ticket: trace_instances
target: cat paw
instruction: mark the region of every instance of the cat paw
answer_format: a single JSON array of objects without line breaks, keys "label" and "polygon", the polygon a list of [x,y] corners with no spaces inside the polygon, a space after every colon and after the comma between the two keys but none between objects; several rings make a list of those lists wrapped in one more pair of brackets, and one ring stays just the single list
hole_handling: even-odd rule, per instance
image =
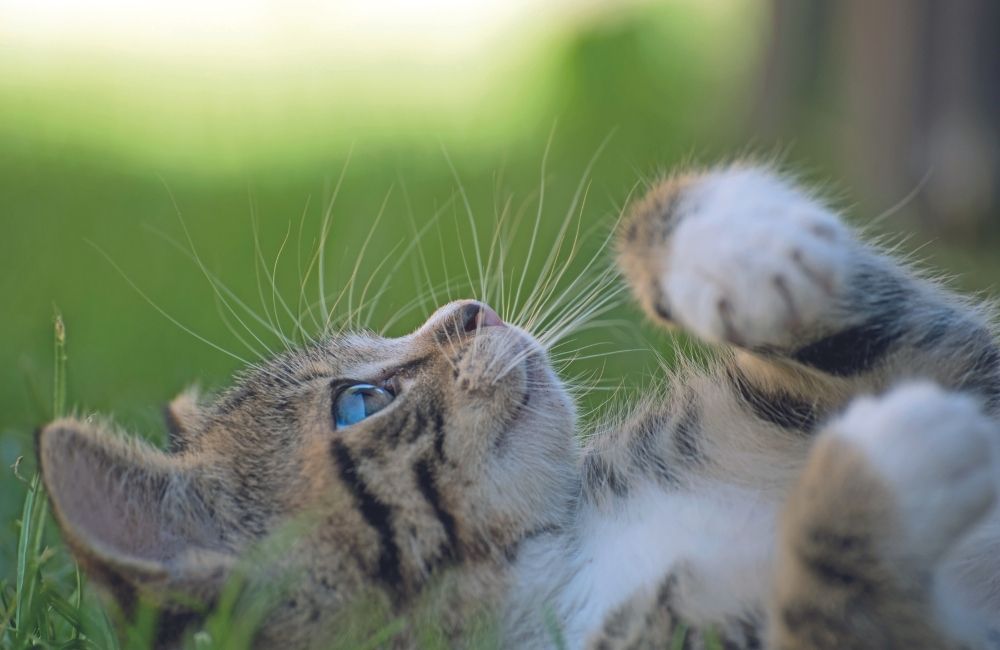
[{"label": "cat paw", "polygon": [[674,320],[704,340],[748,347],[781,346],[829,319],[842,293],[851,264],[852,236],[835,215],[786,180],[762,169],[733,168],[707,174],[686,187],[678,209],[685,212],[672,235],[660,282],[666,309]]},{"label": "cat paw", "polygon": [[931,562],[936,560],[989,511],[996,499],[994,445],[1000,437],[1000,423],[985,415],[974,398],[945,391],[930,383],[915,383],[895,389],[883,397],[856,399],[832,430],[862,452],[893,495],[900,517],[905,548],[912,557]]}]

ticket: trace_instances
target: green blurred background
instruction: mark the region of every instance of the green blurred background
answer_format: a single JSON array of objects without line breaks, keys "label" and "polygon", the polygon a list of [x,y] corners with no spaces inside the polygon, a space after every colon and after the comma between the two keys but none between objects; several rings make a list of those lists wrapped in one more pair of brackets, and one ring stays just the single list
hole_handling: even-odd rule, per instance
[{"label": "green blurred background", "polygon": [[[240,363],[181,329],[143,299],[131,283],[185,327],[246,359],[254,357],[229,329],[203,272],[189,256],[184,224],[207,269],[259,311],[272,308],[269,285],[261,299],[254,232],[270,267],[283,247],[276,282],[283,296],[297,301],[299,274],[316,242],[324,209],[344,169],[327,246],[327,287],[342,287],[383,204],[359,276],[383,278],[418,229],[440,214],[421,244],[432,282],[464,276],[459,245],[472,257],[472,231],[458,192],[467,194],[481,242],[486,246],[504,204],[532,219],[544,178],[545,204],[540,239],[546,253],[589,163],[605,142],[589,176],[581,223],[594,231],[578,259],[589,260],[636,184],[676,164],[711,162],[747,154],[780,160],[825,186],[859,224],[887,212],[877,229],[910,235],[907,245],[959,277],[962,287],[993,292],[1000,270],[995,239],[997,207],[997,5],[986,0],[946,3],[712,0],[579,2],[350,0],[270,2],[122,1],[6,0],[0,3],[0,259],[0,579],[10,575],[23,487],[9,467],[23,454],[22,475],[31,476],[32,430],[51,416],[53,311],[58,307],[68,325],[69,399],[82,412],[100,411],[155,440],[161,439],[160,407],[191,381],[210,389],[223,385]],[[402,260],[372,318],[374,327],[428,289],[420,255]],[[649,355],[634,352],[573,362],[568,373],[600,372],[602,386],[640,382],[650,371]],[[646,336],[633,309],[622,306],[606,329],[581,335],[573,344],[636,349]],[[538,270],[542,258],[527,261],[523,226],[509,250],[511,273]],[[406,313],[388,333],[406,332],[427,314],[421,307]],[[445,300],[473,294],[456,288]]]}]

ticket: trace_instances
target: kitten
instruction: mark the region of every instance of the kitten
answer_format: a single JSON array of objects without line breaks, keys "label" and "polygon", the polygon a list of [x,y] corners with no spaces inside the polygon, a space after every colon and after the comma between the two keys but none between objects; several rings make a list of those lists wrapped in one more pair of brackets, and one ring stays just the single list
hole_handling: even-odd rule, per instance
[{"label": "kitten", "polygon": [[[398,339],[343,332],[245,371],[232,388],[206,403],[195,392],[182,395],[169,406],[170,452],[156,450],[90,420],[62,419],[42,429],[37,442],[44,480],[65,539],[88,575],[108,587],[127,614],[141,600],[161,608],[158,644],[173,646],[219,596],[228,579],[238,573],[252,589],[271,587],[281,595],[255,637],[255,648],[324,647],[343,630],[353,603],[372,597],[410,621],[432,616],[452,644],[466,643],[483,619],[496,620],[496,644],[511,648],[625,648],[682,647],[774,648],[1000,647],[1000,522],[992,512],[998,466],[991,455],[1000,438],[1000,355],[984,310],[921,278],[859,238],[818,201],[769,169],[738,166],[675,175],[655,185],[620,225],[617,256],[622,273],[649,317],[717,345],[719,356],[705,367],[682,363],[660,392],[637,403],[630,416],[579,442],[573,403],[536,340],[480,302],[462,301],[441,307],[418,331]],[[403,648],[419,644],[413,623],[392,642]]]}]

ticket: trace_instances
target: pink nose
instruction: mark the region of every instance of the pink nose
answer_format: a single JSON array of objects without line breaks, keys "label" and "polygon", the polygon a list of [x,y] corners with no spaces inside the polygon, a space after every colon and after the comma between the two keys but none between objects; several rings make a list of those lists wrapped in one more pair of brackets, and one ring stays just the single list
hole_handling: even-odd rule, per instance
[{"label": "pink nose", "polygon": [[465,332],[473,332],[480,329],[488,327],[501,327],[506,325],[496,312],[487,305],[479,302],[471,302],[463,307],[463,326]]}]

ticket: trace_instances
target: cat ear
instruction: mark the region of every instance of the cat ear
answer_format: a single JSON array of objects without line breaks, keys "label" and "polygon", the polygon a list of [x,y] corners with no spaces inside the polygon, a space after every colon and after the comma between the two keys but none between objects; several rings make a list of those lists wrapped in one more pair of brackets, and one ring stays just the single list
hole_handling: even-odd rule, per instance
[{"label": "cat ear", "polygon": [[191,386],[183,391],[164,407],[164,416],[169,436],[169,450],[175,452],[183,450],[191,439],[201,427],[203,423],[203,411],[200,402],[201,397],[200,390],[195,386]]},{"label": "cat ear", "polygon": [[137,595],[159,606],[170,607],[175,603],[210,605],[217,597],[236,558],[224,548],[221,531],[205,498],[210,489],[207,478],[187,462],[76,419],[63,419],[50,424],[38,434],[37,447],[42,476],[51,501],[53,512],[72,551],[90,576],[108,586],[127,615],[132,612]]}]

